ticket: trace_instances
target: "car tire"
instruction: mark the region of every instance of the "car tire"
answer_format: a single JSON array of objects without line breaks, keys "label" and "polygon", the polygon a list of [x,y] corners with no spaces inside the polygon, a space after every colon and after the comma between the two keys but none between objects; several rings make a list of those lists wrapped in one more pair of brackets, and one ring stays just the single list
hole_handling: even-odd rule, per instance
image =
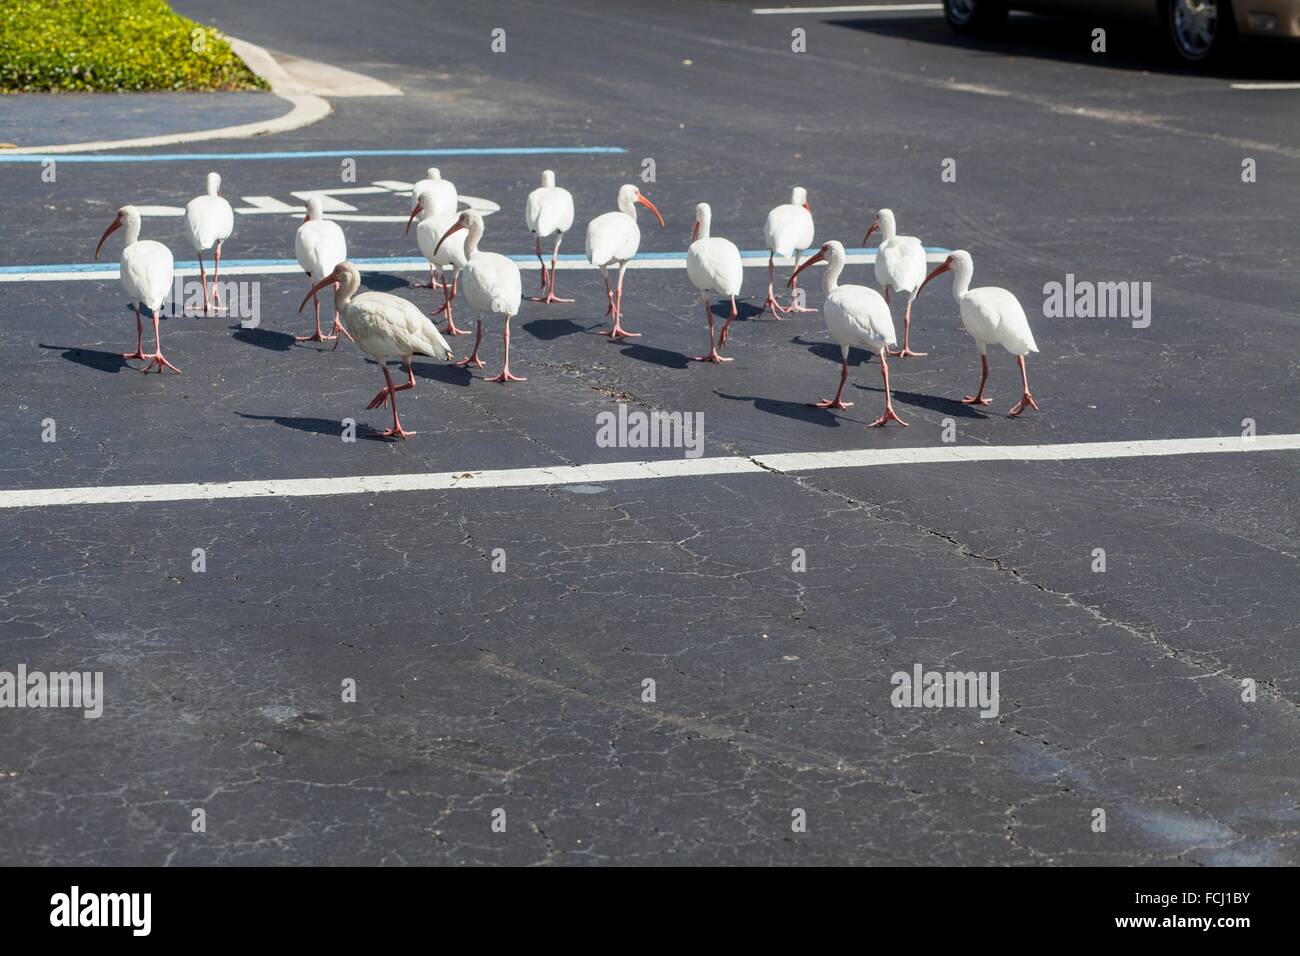
[{"label": "car tire", "polygon": [[976,35],[992,31],[1006,22],[1008,11],[1006,3],[1001,0],[943,0],[944,15],[949,25],[956,33],[963,35]]},{"label": "car tire", "polygon": [[1182,64],[1202,68],[1207,68],[1222,63],[1234,45],[1237,37],[1236,25],[1230,0],[1165,0],[1164,9],[1165,28],[1173,53]]}]

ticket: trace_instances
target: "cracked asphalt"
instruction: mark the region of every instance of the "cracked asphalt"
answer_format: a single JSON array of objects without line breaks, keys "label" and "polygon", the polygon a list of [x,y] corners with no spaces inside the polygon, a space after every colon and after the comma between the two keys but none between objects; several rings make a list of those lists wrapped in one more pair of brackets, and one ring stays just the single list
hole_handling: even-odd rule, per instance
[{"label": "cracked asphalt", "polygon": [[[0,861],[11,864],[862,864],[1293,865],[1300,862],[1297,453],[1275,452],[1060,462],[931,464],[532,488],[6,510],[0,519],[0,669],[103,671],[104,717],[63,710],[0,710]],[[139,376],[114,355],[129,344],[130,312],[116,281],[0,283],[2,489],[490,470],[681,456],[679,451],[597,447],[595,415],[617,407],[704,412],[707,455],[936,446],[949,419],[960,444],[1002,445],[1239,435],[1247,417],[1265,434],[1299,433],[1295,230],[1300,182],[1296,91],[1246,92],[1144,56],[1141,30],[1116,25],[1113,58],[1087,56],[1085,26],[1024,17],[997,40],[956,40],[934,16],[751,16],[748,4],[577,0],[551,12],[519,1],[467,4],[437,22],[415,1],[371,5],[361,26],[343,0],[323,0],[305,21],[297,4],[179,3],[177,9],[266,47],[355,69],[404,88],[401,99],[340,99],[322,124],[249,143],[179,147],[174,152],[524,146],[621,146],[625,155],[360,158],[357,183],[412,179],[433,162],[465,193],[494,200],[485,247],[528,253],[522,202],[546,166],[577,198],[577,235],[653,157],[657,179],[641,186],[668,218],[666,230],[642,223],[645,251],[684,251],[696,201],[710,201],[717,233],[761,249],[763,216],[797,183],[808,186],[819,237],[858,246],[873,207],[893,207],[903,232],[974,255],[975,283],[1007,286],[1024,302],[1041,349],[1028,366],[1041,414],[1006,418],[1018,392],[1013,359],[991,350],[991,407],[962,406],[979,368],[944,278],[916,302],[912,336],[928,358],[891,363],[896,407],[910,428],[866,429],[882,400],[877,360],[855,353],[846,413],[807,407],[835,389],[838,357],[818,315],[762,319],[763,269],[749,269],[725,368],[689,363],[707,334],[698,298],[681,269],[628,272],[624,324],[645,336],[619,345],[602,338],[603,291],[596,272],[560,270],[567,306],[523,305],[510,357],[529,382],[505,388],[425,359],[400,409],[417,437],[400,446],[366,438],[385,418],[363,409],[381,376],[355,349],[299,346],[301,276],[260,275],[262,326],[248,331],[226,318],[165,320],[164,348],[183,376]],[[277,196],[338,183],[338,159],[59,165],[56,183],[41,183],[39,166],[0,165],[5,265],[86,262],[119,204],[184,205],[216,167],[228,197]],[[1086,280],[1152,282],[1153,323],[1042,317],[1043,284],[1070,274]],[[894,708],[890,675],[915,667],[999,674],[1000,710]],[[291,258],[296,218],[239,216],[228,258]],[[398,223],[343,222],[353,257],[418,255]],[[363,284],[433,304],[412,274],[377,273]],[[144,232],[188,260],[179,219],[146,218]],[[1242,76],[1274,78],[1285,67],[1261,54]],[[500,365],[498,325],[484,339],[489,375]],[[403,211],[389,194],[363,209],[384,216]],[[789,52],[793,27],[807,29],[807,53]],[[507,30],[507,52],[489,52],[494,27]],[[957,182],[940,182],[942,159],[957,159]],[[850,266],[848,280],[875,284],[868,266]],[[1258,161],[1257,182],[1240,181],[1245,157]],[[350,415],[362,440],[339,440]]]}]

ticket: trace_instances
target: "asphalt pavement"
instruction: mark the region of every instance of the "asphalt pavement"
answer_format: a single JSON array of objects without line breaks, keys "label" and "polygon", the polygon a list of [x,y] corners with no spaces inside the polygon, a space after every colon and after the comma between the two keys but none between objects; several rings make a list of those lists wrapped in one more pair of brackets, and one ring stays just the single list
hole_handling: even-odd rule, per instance
[{"label": "asphalt pavement", "polygon": [[[100,155],[113,162],[0,163],[6,242],[0,255],[1,492],[175,483],[190,490],[160,502],[0,509],[0,669],[102,671],[103,717],[61,709],[0,711],[0,859],[14,864],[591,863],[1276,865],[1300,863],[1297,450],[1257,450],[1241,434],[1300,434],[1296,228],[1300,191],[1300,89],[1239,89],[1286,80],[1286,55],[1267,50],[1230,74],[1189,75],[1146,50],[1156,41],[1137,27],[1112,25],[1113,55],[1088,54],[1088,25],[1017,16],[995,40],[956,39],[936,14],[752,14],[747,3],[479,2],[436,16],[419,2],[314,4],[178,2],[177,10],[274,50],[335,64],[402,87],[404,97],[341,99],[318,125],[252,140]],[[583,227],[633,181],[664,211],[666,229],[641,216],[643,267],[627,272],[624,323],[643,337],[611,343],[598,272],[562,266],[558,288],[574,305],[525,303],[513,326],[511,386],[485,383],[501,364],[500,323],[489,321],[482,374],[419,359],[400,406],[409,442],[379,441],[386,412],[364,410],[382,376],[355,348],[302,345],[304,276],[271,268],[293,258],[295,191],[375,187],[337,195],[353,259],[417,258],[400,189],[430,166],[500,211],[486,216],[485,248],[527,257],[523,202],[546,167],[576,196],[577,220],[561,251],[581,254]],[[765,268],[749,266],[725,367],[689,362],[707,344],[703,308],[681,265],[698,201],[712,204],[714,232],[758,252],[766,212],[805,185],[819,237],[859,247],[873,208],[887,206],[933,250],[969,249],[978,285],[1005,286],[1023,302],[1039,346],[1027,369],[1041,412],[1007,417],[1020,392],[1013,357],[991,348],[990,407],[960,403],[978,385],[979,361],[944,276],[915,303],[912,345],[929,356],[890,362],[895,407],[910,427],[866,428],[883,403],[878,357],[854,352],[845,412],[811,408],[838,383],[838,352],[818,314],[762,317]],[[224,256],[261,297],[256,329],[230,316],[163,320],[163,348],[184,374],[143,376],[116,355],[131,345],[132,314],[117,280],[77,278],[118,205],[182,208],[213,168],[240,213]],[[897,464],[689,475],[682,450],[600,446],[597,415],[618,408],[704,413],[704,458],[1225,438],[1242,441],[1231,453]],[[670,477],[399,492],[202,499],[210,483],[556,468],[647,460],[675,463]],[[892,675],[915,669],[998,674],[998,709],[895,707]],[[1073,281],[1150,283],[1151,320],[1044,316],[1045,284]],[[367,265],[363,285],[434,305],[418,270]],[[179,217],[146,215],[143,233],[191,261]],[[870,265],[855,262],[843,280],[875,285]],[[820,273],[811,274],[809,305],[821,307]]]}]

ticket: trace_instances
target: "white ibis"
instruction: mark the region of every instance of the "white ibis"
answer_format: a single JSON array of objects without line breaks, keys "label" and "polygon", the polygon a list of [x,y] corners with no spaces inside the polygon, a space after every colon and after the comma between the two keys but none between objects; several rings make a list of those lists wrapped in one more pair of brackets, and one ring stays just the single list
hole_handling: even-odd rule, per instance
[{"label": "white ibis", "polygon": [[[428,167],[426,173],[425,178],[415,183],[411,193],[413,201],[418,201],[418,197],[427,190],[432,190],[438,202],[434,206],[454,212],[457,207],[459,200],[457,189],[451,181],[443,179],[440,170],[436,167]],[[421,222],[429,210],[425,209],[420,216]]]},{"label": "white ibis", "polygon": [[[694,361],[708,361],[719,363],[733,360],[721,356],[717,349],[725,345],[730,324],[737,314],[736,297],[740,290],[743,278],[743,266],[740,253],[735,244],[724,238],[710,236],[711,208],[707,203],[699,203],[696,209],[696,221],[687,258],[688,278],[701,293],[709,326],[710,350],[708,354],[693,357]],[[720,333],[716,347],[714,343],[714,318],[709,298],[710,294],[729,297],[731,301],[730,314]]]},{"label": "white ibis", "polygon": [[[536,255],[541,265],[541,288],[545,295],[529,298],[547,304],[556,302],[567,303],[575,300],[559,298],[555,294],[556,264],[560,245],[564,235],[572,226],[574,218],[574,206],[572,194],[566,189],[556,186],[554,172],[546,169],[542,174],[540,187],[532,191],[528,196],[525,209],[525,225],[535,236]],[[541,240],[555,236],[549,273],[542,255]]]},{"label": "white ibis", "polygon": [[789,282],[792,287],[798,274],[819,261],[827,261],[824,282],[826,294],[824,310],[827,329],[841,347],[842,363],[839,386],[834,398],[816,403],[814,407],[844,409],[853,403],[842,401],[842,392],[847,378],[849,349],[856,346],[879,355],[885,394],[885,412],[870,425],[880,427],[892,420],[906,426],[893,410],[887,361],[888,346],[896,344],[896,336],[888,304],[878,292],[865,286],[837,284],[845,263],[844,247],[837,240],[824,243],[818,253],[796,269]]},{"label": "white ibis", "polygon": [[204,301],[204,314],[208,311],[209,300],[202,252],[214,248],[214,266],[213,299],[217,307],[221,307],[218,285],[222,243],[232,234],[234,222],[232,206],[220,195],[221,177],[217,172],[209,172],[207,176],[206,193],[191,200],[185,208],[185,222],[186,232],[191,245],[198,255]]},{"label": "white ibis", "polygon": [[[763,308],[770,309],[774,318],[779,320],[782,313],[791,312],[799,313],[817,311],[799,305],[796,296],[792,295],[791,305],[787,307],[779,306],[774,293],[774,256],[795,256],[795,268],[792,277],[798,272],[798,255],[813,245],[814,225],[805,187],[795,186],[792,190],[790,203],[777,206],[769,212],[764,229],[766,247],[770,250],[769,261],[769,289]],[[797,291],[797,284],[791,287]]]},{"label": "white ibis", "polygon": [[[590,262],[601,269],[605,282],[609,304],[606,315],[613,315],[613,329],[599,333],[613,338],[636,337],[641,334],[628,332],[621,327],[621,306],[624,274],[628,261],[635,257],[639,247],[640,231],[636,221],[636,204],[650,208],[663,228],[664,219],[652,202],[633,184],[624,184],[618,191],[617,210],[598,216],[588,223],[586,235],[586,254]],[[616,262],[618,266],[617,293],[611,288],[607,268]]]},{"label": "white ibis", "polygon": [[953,272],[953,295],[959,306],[963,326],[975,340],[981,356],[982,376],[977,394],[962,398],[962,403],[988,405],[992,401],[983,395],[988,376],[987,345],[999,344],[1016,357],[1022,377],[1023,393],[1019,402],[1009,410],[1010,417],[1018,416],[1027,405],[1037,411],[1038,407],[1028,388],[1025,355],[1038,350],[1024,310],[1014,295],[1006,289],[995,287],[969,288],[973,272],[973,261],[968,251],[958,250],[953,252],[925,278],[922,288],[939,275],[949,271]]},{"label": "white ibis", "polygon": [[876,279],[883,290],[886,303],[890,302],[891,290],[907,297],[905,309],[903,345],[902,349],[889,354],[903,357],[924,356],[929,353],[911,351],[909,347],[910,310],[927,272],[926,254],[921,239],[897,235],[895,214],[889,209],[880,209],[864,237],[864,247],[874,231],[880,229],[881,239],[874,266]]},{"label": "white ibis", "polygon": [[[165,366],[179,373],[180,369],[170,363],[161,352],[158,311],[163,301],[172,288],[174,259],[171,251],[160,242],[139,239],[141,220],[138,210],[134,206],[128,205],[119,209],[115,218],[102,235],[95,252],[96,260],[107,237],[119,228],[125,228],[124,246],[121,258],[120,275],[122,286],[133,301],[137,320],[137,350],[132,353],[123,353],[122,358],[148,360],[142,372],[148,373],[156,365],[160,374]],[[147,355],[142,350],[142,321],[140,311],[142,305],[148,308],[152,314],[155,336],[155,352]]]},{"label": "white ibis", "polygon": [[483,218],[475,210],[464,210],[440,240],[440,245],[448,242],[448,237],[462,231],[466,233],[464,246],[468,262],[463,270],[466,283],[465,295],[477,318],[477,329],[474,348],[470,356],[458,364],[462,366],[473,364],[480,368],[485,367],[478,354],[483,334],[483,315],[488,312],[505,315],[503,335],[504,352],[503,367],[500,374],[485,380],[491,382],[527,381],[525,377],[514,376],[509,369],[510,335],[510,319],[519,312],[521,300],[521,279],[518,267],[511,259],[499,254],[478,249],[484,230]]},{"label": "white ibis", "polygon": [[[333,273],[336,266],[347,258],[346,240],[341,228],[335,221],[322,219],[322,204],[319,196],[312,196],[307,200],[305,220],[298,228],[295,239],[296,256],[301,267],[312,281],[318,284],[324,277]],[[296,341],[334,341],[337,349],[339,333],[349,334],[341,323],[337,306],[330,335],[323,335],[320,324],[320,302],[314,291],[311,296],[315,299],[315,331],[313,335],[296,337]]]},{"label": "white ibis", "polygon": [[[456,220],[456,202],[447,200],[445,193],[432,189],[425,189],[419,193],[407,224],[407,232],[417,217],[422,217],[417,228],[417,242],[422,253],[429,262],[430,272],[429,288],[434,288],[435,274],[444,294],[444,304],[430,314],[434,316],[446,312],[447,326],[443,334],[454,335],[470,334],[455,326],[452,311],[452,302],[455,297],[460,273],[466,264],[465,237],[458,234],[439,249],[440,241]],[[443,268],[452,265],[452,284],[448,286]]]},{"label": "white ibis", "polygon": [[[417,433],[404,429],[399,421],[395,393],[416,387],[411,363],[413,355],[423,355],[446,361],[453,356],[448,344],[418,306],[397,296],[381,292],[368,292],[357,295],[360,284],[359,270],[352,262],[342,261],[316,283],[301,302],[299,311],[326,286],[334,284],[336,313],[342,315],[351,339],[363,351],[377,361],[387,382],[366,407],[371,410],[392,402],[393,426],[381,433],[381,437],[406,438]],[[408,375],[407,383],[395,386],[386,363],[391,356],[404,361]]]}]

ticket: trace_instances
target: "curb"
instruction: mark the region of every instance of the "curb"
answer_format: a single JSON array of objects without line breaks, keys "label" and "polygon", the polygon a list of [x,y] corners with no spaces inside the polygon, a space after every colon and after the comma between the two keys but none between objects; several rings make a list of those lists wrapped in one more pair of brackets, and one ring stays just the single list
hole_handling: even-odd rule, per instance
[{"label": "curb", "polygon": [[317,93],[324,92],[332,96],[372,96],[403,95],[401,90],[380,81],[314,61],[290,60],[293,72],[288,71],[263,47],[232,37],[227,38],[234,52],[242,58],[251,70],[271,84],[271,93],[293,106],[288,112],[274,119],[214,129],[121,140],[88,142],[0,150],[0,155],[27,154],[49,155],[172,145],[220,139],[241,139],[295,130],[318,122],[333,112],[330,103]]}]

